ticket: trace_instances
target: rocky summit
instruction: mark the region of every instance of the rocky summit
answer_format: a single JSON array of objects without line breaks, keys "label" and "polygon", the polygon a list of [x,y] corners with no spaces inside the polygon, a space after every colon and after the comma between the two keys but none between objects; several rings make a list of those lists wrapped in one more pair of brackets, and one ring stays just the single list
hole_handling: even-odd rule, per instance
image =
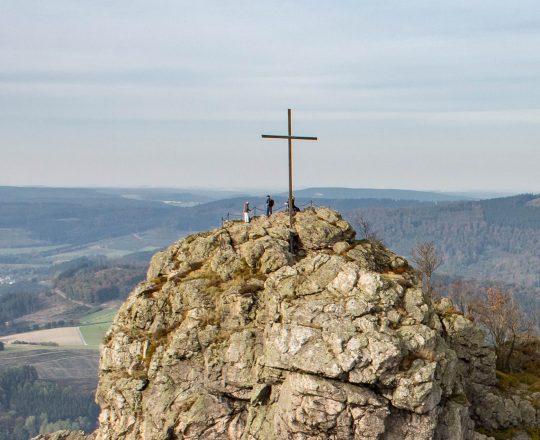
[{"label": "rocky summit", "polygon": [[474,430],[478,424],[492,429],[536,424],[540,418],[534,406],[525,399],[506,397],[495,391],[495,355],[485,344],[483,334],[445,299],[436,306],[423,294],[420,279],[404,258],[397,256],[377,242],[355,239],[354,229],[336,212],[322,207],[297,213],[294,217],[299,249],[293,256],[288,251],[288,215],[255,218],[251,223],[227,222],[222,228],[189,236],[152,257],[146,281],[140,284],[123,304],[105,338],[101,351],[97,401],[101,407],[98,430],[86,437],[80,433],[57,432],[46,439],[176,439],[293,440],[356,439],[420,440],[435,439],[469,440],[487,438]]}]

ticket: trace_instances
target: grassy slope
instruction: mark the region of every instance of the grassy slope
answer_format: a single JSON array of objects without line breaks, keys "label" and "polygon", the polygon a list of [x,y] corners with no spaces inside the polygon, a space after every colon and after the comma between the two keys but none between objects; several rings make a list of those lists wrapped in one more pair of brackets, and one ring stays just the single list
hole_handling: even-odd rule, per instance
[{"label": "grassy slope", "polygon": [[113,319],[117,312],[117,309],[103,309],[103,310],[86,315],[79,320],[81,324],[79,328],[86,342],[89,347],[99,347],[104,335],[111,325]]},{"label": "grassy slope", "polygon": [[98,348],[106,332],[110,328],[111,322],[107,323],[104,323],[88,325],[79,327],[82,335],[86,343],[90,347]]},{"label": "grassy slope", "polygon": [[85,325],[97,324],[106,322],[107,323],[111,323],[118,310],[117,308],[107,308],[87,315],[80,318],[80,324]]}]

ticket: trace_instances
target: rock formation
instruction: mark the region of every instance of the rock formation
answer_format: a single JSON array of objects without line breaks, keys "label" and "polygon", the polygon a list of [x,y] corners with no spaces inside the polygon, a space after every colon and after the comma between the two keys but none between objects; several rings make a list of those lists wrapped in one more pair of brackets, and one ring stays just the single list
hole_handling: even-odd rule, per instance
[{"label": "rock formation", "polygon": [[[317,208],[295,214],[300,250],[294,257],[288,251],[288,217],[282,214],[254,219],[250,224],[230,222],[222,228],[186,237],[153,257],[146,280],[135,289],[119,311],[101,349],[100,378],[96,399],[102,408],[97,431],[88,437],[97,440],[134,439],[178,439],[293,440],[356,439],[418,440],[437,439],[469,440],[487,438],[475,432],[475,419],[487,427],[514,426],[540,420],[538,412],[527,400],[516,401],[490,393],[496,381],[493,351],[484,345],[484,335],[444,299],[435,308],[423,293],[418,276],[403,258],[395,255],[378,243],[355,239],[353,228],[331,209]],[[81,433],[57,433],[55,439],[85,438]],[[516,409],[511,420],[502,420],[507,416],[508,399]]]}]

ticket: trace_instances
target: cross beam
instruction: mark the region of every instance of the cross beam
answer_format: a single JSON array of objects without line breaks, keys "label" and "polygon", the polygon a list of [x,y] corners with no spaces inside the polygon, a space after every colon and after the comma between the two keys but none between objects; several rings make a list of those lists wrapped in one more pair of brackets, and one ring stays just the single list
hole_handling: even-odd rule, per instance
[{"label": "cross beam", "polygon": [[[288,157],[289,179],[289,193],[288,197],[289,219],[289,224],[292,234],[293,220],[293,194],[292,190],[293,186],[292,179],[292,140],[316,140],[319,138],[315,137],[293,136],[292,133],[292,113],[291,109],[288,109],[288,135],[262,135],[262,138],[284,139],[288,139]],[[291,252],[293,253],[293,246],[292,235],[290,241]]]},{"label": "cross beam", "polygon": [[318,138],[316,137],[308,137],[296,136],[276,135],[262,135],[262,138],[267,138],[286,139],[305,140],[318,140]]}]

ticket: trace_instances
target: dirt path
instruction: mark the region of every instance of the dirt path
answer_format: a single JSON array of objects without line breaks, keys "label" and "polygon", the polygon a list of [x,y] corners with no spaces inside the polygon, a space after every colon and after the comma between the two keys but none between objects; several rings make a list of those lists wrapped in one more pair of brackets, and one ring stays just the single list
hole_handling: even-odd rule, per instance
[{"label": "dirt path", "polygon": [[88,345],[80,329],[80,327],[77,327],[77,330],[79,334],[80,338],[83,343],[83,345]]}]

